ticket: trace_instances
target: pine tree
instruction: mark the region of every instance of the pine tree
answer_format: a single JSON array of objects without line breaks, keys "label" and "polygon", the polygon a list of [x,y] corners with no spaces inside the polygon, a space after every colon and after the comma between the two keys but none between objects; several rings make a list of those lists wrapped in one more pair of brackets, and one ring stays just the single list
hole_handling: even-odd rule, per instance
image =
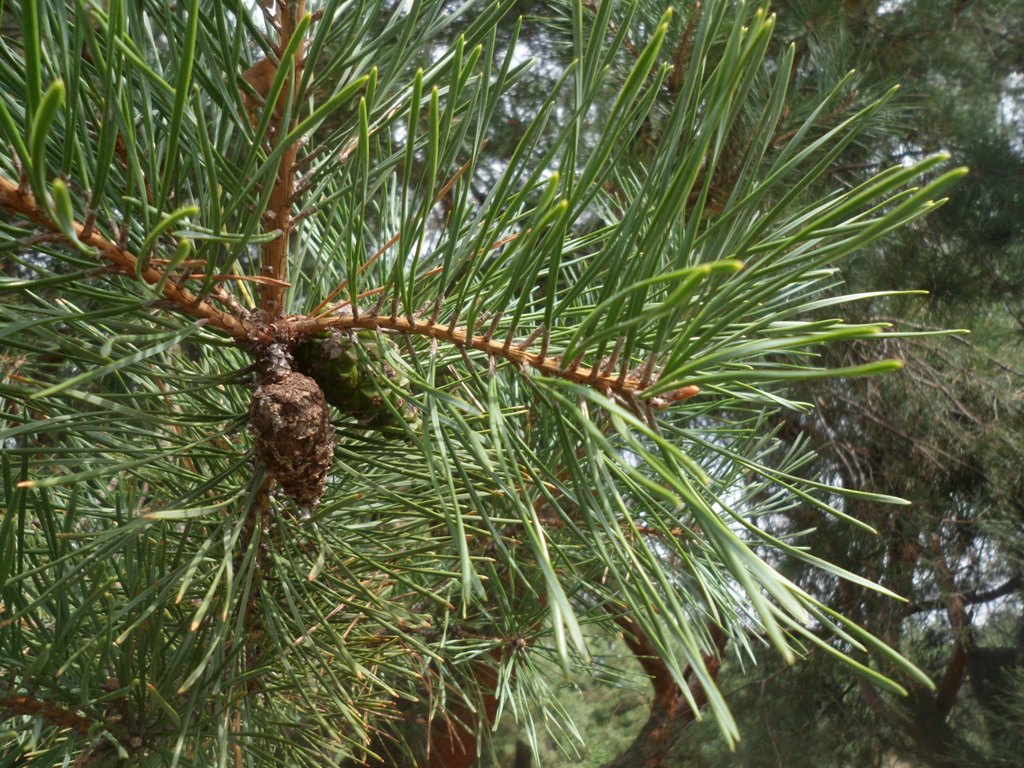
[{"label": "pine tree", "polygon": [[[882,642],[781,574],[776,565],[798,561],[892,598],[887,589],[770,533],[761,522],[803,503],[848,522],[848,502],[899,503],[894,497],[821,482],[804,471],[811,455],[778,435],[772,413],[804,406],[788,394],[797,383],[895,370],[890,359],[828,367],[822,351],[857,340],[899,338],[882,323],[839,320],[853,297],[835,291],[840,261],[931,211],[956,176],[941,154],[888,168],[852,187],[820,187],[835,158],[868,135],[891,94],[857,105],[849,77],[796,111],[789,90],[797,49],[772,54],[773,19],[759,6],[716,0],[673,13],[617,2],[575,4],[546,32],[566,66],[518,126],[498,123],[532,81],[511,2],[484,3],[178,2],[5,3],[0,65],[0,197],[3,489],[0,559],[3,749],[5,763],[41,765],[471,765],[502,711],[538,728],[560,720],[548,688],[551,668],[588,669],[588,637],[622,636],[655,684],[652,714],[635,744],[612,764],[661,764],[684,723],[706,708],[728,744],[739,734],[716,680],[726,648],[744,657],[768,641],[789,661],[815,646],[889,691],[929,680]],[[489,154],[489,143],[517,133],[514,152]],[[867,653],[895,665],[888,678],[864,662]]]}]

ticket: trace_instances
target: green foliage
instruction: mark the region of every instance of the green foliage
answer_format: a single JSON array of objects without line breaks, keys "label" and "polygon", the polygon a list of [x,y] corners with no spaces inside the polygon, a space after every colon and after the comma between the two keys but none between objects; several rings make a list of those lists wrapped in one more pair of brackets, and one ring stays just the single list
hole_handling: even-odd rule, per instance
[{"label": "green foliage", "polygon": [[[998,766],[1019,759],[1021,731],[996,727],[981,670],[990,658],[1019,655],[1021,646],[1022,568],[1020,498],[1024,417],[1018,297],[1024,294],[1019,253],[1021,139],[1019,69],[1021,3],[893,2],[775,2],[783,38],[796,41],[806,91],[813,91],[820,79],[857,63],[862,93],[878,92],[899,79],[903,106],[871,146],[854,146],[834,166],[840,179],[943,148],[972,169],[940,212],[857,256],[843,271],[851,289],[903,286],[929,289],[928,299],[879,297],[850,308],[861,317],[910,317],[921,336],[886,342],[888,354],[906,360],[905,375],[801,389],[818,408],[812,413],[783,415],[781,433],[810,441],[818,453],[817,473],[846,485],[866,485],[913,501],[907,510],[853,502],[843,508],[881,532],[875,537],[821,519],[809,508],[775,521],[781,534],[792,535],[827,559],[854,568],[909,598],[908,605],[884,601],[791,563],[785,573],[828,604],[842,608],[918,663],[945,694],[917,688],[905,700],[888,699],[870,687],[841,684],[842,671],[817,653],[797,672],[776,674],[762,667],[724,672],[721,683],[744,731],[754,737],[731,758],[702,727],[690,734],[697,746],[681,760],[708,764],[857,766],[886,764],[895,759],[928,766]],[[834,364],[852,365],[875,354],[857,346],[838,351]],[[933,337],[928,331],[948,323],[971,329],[971,336]],[[1014,680],[1013,664],[992,673],[992,685]],[[807,699],[833,703],[800,717]],[[759,754],[752,744],[774,745]]]},{"label": "green foliage", "polygon": [[576,733],[570,738],[551,730],[541,730],[531,744],[524,728],[511,717],[506,717],[499,725],[494,744],[494,765],[511,766],[528,748],[539,764],[552,768],[597,768],[605,765],[626,749],[647,717],[650,704],[648,690],[649,686],[641,668],[621,641],[598,636],[587,636],[593,661],[589,668],[568,678],[553,666],[545,672],[557,683],[552,685],[548,694],[556,699]]},{"label": "green foliage", "polygon": [[[850,523],[847,503],[893,504],[896,498],[807,476],[808,453],[781,440],[770,417],[778,408],[802,409],[794,384],[894,370],[895,360],[831,366],[822,348],[893,336],[886,323],[842,321],[853,296],[837,293],[836,263],[932,211],[958,176],[941,155],[894,165],[850,187],[818,191],[832,164],[869,129],[890,95],[858,104],[842,78],[807,111],[787,112],[795,50],[772,55],[773,19],[761,8],[720,0],[676,14],[628,3],[574,4],[549,33],[573,56],[521,127],[513,152],[489,156],[499,114],[532,77],[516,46],[521,24],[502,25],[513,3],[317,3],[315,17],[287,3],[273,20],[245,3],[78,2],[7,2],[0,56],[0,335],[6,347],[0,392],[4,521],[0,531],[0,666],[4,671],[4,756],[42,766],[80,763],[156,765],[340,765],[365,759],[420,764],[456,731],[482,735],[504,710],[532,726],[565,720],[548,694],[550,665],[577,670],[590,664],[585,632],[614,637],[625,620],[646,638],[685,697],[696,684],[727,743],[739,734],[710,667],[719,631],[744,655],[767,640],[788,660],[814,645],[893,692],[923,674],[774,567],[794,560],[890,597],[891,592],[772,533],[765,521],[800,504]],[[386,337],[342,371],[315,377],[350,417],[388,420],[390,433],[355,428],[340,415],[331,476],[318,509],[301,509],[273,488],[246,428],[251,389],[306,348],[330,330]],[[871,653],[888,660],[891,678],[864,662]]]}]

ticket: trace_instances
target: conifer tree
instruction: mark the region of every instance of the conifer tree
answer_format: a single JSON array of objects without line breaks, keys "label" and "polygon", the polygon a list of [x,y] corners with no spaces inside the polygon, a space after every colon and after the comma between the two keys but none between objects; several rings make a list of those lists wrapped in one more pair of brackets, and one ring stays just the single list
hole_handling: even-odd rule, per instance
[{"label": "conifer tree", "polygon": [[[889,647],[778,570],[795,561],[894,599],[888,590],[772,532],[762,523],[802,503],[853,526],[851,500],[898,505],[896,497],[824,482],[807,472],[810,452],[777,434],[773,413],[806,406],[791,396],[795,384],[893,371],[897,360],[828,366],[824,351],[858,340],[899,338],[886,323],[843,321],[854,296],[835,290],[841,260],[931,212],[956,176],[942,154],[888,167],[850,187],[824,183],[835,158],[866,137],[892,94],[858,103],[848,76],[812,100],[792,98],[796,48],[772,53],[773,18],[759,5],[713,0],[673,11],[614,1],[572,5],[546,32],[565,68],[518,125],[498,124],[533,77],[512,3],[179,2],[29,2],[5,3],[0,51],[0,334],[3,338],[0,593],[2,755],[13,765],[471,765],[502,711],[538,730],[560,722],[548,688],[552,668],[588,669],[588,636],[621,635],[654,681],[653,711],[639,739],[614,765],[662,764],[683,723],[705,710],[730,744],[740,735],[716,681],[724,652],[747,656],[766,641],[790,662],[815,647],[893,693],[930,680]],[[491,154],[490,145],[512,131],[515,151]]]}]

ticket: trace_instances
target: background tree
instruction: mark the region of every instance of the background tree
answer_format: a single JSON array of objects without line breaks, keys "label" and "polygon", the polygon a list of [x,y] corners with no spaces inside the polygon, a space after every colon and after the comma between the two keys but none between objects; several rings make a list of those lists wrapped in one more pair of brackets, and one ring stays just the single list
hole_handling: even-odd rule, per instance
[{"label": "background tree", "polygon": [[588,668],[586,634],[622,636],[654,682],[654,707],[636,742],[611,765],[664,764],[685,723],[706,706],[728,743],[738,732],[716,682],[726,646],[748,657],[765,638],[787,659],[816,646],[892,692],[903,688],[860,661],[870,650],[925,687],[928,680],[883,644],[774,568],[803,562],[862,588],[872,585],[764,525],[805,503],[848,522],[851,500],[891,505],[895,499],[845,484],[830,486],[806,471],[810,455],[776,430],[773,417],[798,382],[892,370],[894,362],[820,365],[822,347],[867,338],[898,339],[882,325],[835,319],[851,298],[836,292],[835,263],[927,213],[954,177],[941,156],[893,166],[849,188],[820,193],[823,174],[872,127],[888,96],[857,103],[848,78],[814,99],[791,100],[796,48],[771,56],[772,18],[741,3],[709,2],[675,14],[614,2],[570,7],[548,34],[572,53],[557,83],[521,122],[514,152],[489,156],[499,116],[530,77],[517,45],[520,23],[498,33],[513,5],[285,3],[110,3],[7,3],[0,63],[0,234],[4,251],[3,520],[0,530],[3,756],[9,764],[314,765],[355,763],[469,765],[502,710],[531,725],[561,721],[547,684],[550,667]]}]

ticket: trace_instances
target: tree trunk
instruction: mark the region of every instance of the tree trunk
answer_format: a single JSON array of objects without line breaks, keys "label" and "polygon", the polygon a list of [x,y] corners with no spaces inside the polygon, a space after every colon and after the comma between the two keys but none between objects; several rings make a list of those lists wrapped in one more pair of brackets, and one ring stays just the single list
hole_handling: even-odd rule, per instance
[{"label": "tree trunk", "polygon": [[[664,663],[656,656],[652,643],[638,628],[625,618],[619,621],[625,640],[650,678],[654,690],[648,719],[628,748],[602,768],[672,768],[672,753],[684,734],[687,726],[695,720],[696,712],[689,704],[680,687],[676,684]],[[704,656],[704,663],[713,678],[717,678],[721,665],[721,657],[727,638],[717,627],[711,626],[710,632],[716,647],[715,653]],[[694,676],[688,675],[690,692],[699,708],[707,704],[707,693]]]}]

